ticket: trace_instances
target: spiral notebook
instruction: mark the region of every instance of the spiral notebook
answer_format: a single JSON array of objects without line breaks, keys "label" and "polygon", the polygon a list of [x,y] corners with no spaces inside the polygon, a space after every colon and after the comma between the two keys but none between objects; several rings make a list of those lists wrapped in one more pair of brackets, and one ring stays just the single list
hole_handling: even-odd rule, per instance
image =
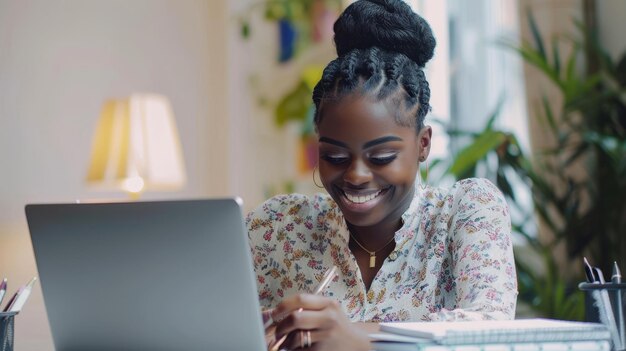
[{"label": "spiral notebook", "polygon": [[382,323],[380,329],[385,332],[427,339],[439,344],[448,345],[478,344],[485,343],[521,343],[542,342],[610,340],[610,332],[603,324],[583,322],[554,320],[537,318],[535,319],[527,319],[500,321],[491,320],[487,321],[439,322]]},{"label": "spiral notebook", "polygon": [[378,351],[611,351],[611,347],[608,340],[600,340],[596,341],[579,341],[557,342],[527,343],[508,343],[462,345],[444,345],[432,343],[413,343],[391,342],[372,342],[372,349]]}]

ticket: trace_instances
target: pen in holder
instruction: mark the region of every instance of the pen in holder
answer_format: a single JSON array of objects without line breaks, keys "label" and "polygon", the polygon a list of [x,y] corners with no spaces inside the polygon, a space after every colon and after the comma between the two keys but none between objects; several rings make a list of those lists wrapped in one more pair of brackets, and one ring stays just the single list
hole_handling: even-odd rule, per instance
[{"label": "pen in holder", "polygon": [[599,283],[579,283],[579,289],[588,292],[593,298],[594,304],[597,308],[599,317],[601,322],[606,325],[611,332],[613,339],[613,351],[619,351],[626,350],[626,335],[624,295],[626,291],[626,283]]},{"label": "pen in holder", "polygon": [[0,351],[13,351],[14,339],[14,317],[19,312],[0,312]]}]

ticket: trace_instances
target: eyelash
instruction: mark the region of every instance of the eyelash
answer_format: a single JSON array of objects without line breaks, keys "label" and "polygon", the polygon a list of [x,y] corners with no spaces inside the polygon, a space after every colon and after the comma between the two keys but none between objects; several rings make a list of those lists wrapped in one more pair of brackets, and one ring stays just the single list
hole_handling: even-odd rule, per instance
[{"label": "eyelash", "polygon": [[395,154],[391,154],[391,155],[380,157],[371,157],[369,161],[376,165],[383,165],[387,164],[391,162],[397,158],[397,155]]},{"label": "eyelash", "polygon": [[[370,157],[370,162],[375,165],[383,165],[387,164],[391,162],[397,158],[397,154],[389,154],[391,155],[380,157]],[[322,159],[334,165],[340,165],[348,161],[348,157],[344,156],[338,156],[322,155]]]},{"label": "eyelash", "polygon": [[324,155],[323,154],[322,159],[334,165],[338,165],[343,163],[347,161],[348,159],[348,157],[342,156],[336,156]]}]

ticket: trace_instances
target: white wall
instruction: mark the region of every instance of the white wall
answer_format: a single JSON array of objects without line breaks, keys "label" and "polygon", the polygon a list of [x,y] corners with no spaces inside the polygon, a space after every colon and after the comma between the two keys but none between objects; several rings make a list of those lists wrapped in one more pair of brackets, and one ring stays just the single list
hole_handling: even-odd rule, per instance
[{"label": "white wall", "polygon": [[[105,1],[87,0],[0,0],[0,277],[8,277],[11,292],[37,273],[23,211],[24,204],[32,202],[71,201],[78,199],[125,197],[123,193],[99,193],[89,190],[84,183],[92,136],[103,100],[112,97],[122,97],[136,91],[161,93],[169,97],[176,117],[187,167],[188,183],[184,189],[175,193],[146,194],[145,198],[193,197],[229,194],[228,171],[228,134],[229,126],[227,98],[228,87],[226,30],[228,25],[226,1],[109,0]],[[39,286],[16,321],[16,350],[50,350],[52,345],[41,294]]]},{"label": "white wall", "polygon": [[294,181],[295,191],[302,193],[313,193],[323,191],[313,185],[311,174],[300,174],[297,170],[297,143],[299,132],[299,126],[294,124],[284,127],[277,127],[274,121],[274,109],[278,101],[299,82],[302,69],[311,64],[326,64],[337,56],[330,37],[310,46],[287,63],[278,63],[278,32],[276,23],[264,19],[264,9],[256,0],[237,0],[229,3],[233,18],[245,17],[251,21],[251,37],[244,41],[238,31],[231,32],[230,60],[230,108],[232,121],[231,140],[231,182],[234,192],[243,196],[245,209],[249,210],[257,206],[266,199],[268,192],[285,192],[280,187],[287,181]]}]

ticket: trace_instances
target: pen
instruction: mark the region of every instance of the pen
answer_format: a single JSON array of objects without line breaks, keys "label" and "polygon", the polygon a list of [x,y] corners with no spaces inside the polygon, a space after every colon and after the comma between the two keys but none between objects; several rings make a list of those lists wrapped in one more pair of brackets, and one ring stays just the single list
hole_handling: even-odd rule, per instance
[{"label": "pen", "polygon": [[586,258],[587,257],[583,257],[585,269],[586,278],[588,283],[595,283],[596,281],[593,271],[593,270]]},{"label": "pen", "polygon": [[606,283],[604,277],[604,276],[600,268],[596,267],[593,267],[593,271],[595,275],[596,281],[597,282],[601,283],[599,284],[604,284]]},{"label": "pen", "polygon": [[19,312],[28,298],[31,292],[33,286],[36,280],[36,276],[26,285],[21,287],[11,298],[8,302],[2,312]]},{"label": "pen", "polygon": [[[622,299],[622,291],[618,289],[615,292],[615,301],[617,306],[618,320],[618,324],[622,346],[626,346],[626,328],[624,318],[623,304]],[[611,281],[615,284],[621,283],[621,273],[616,261],[614,262]]]},{"label": "pen", "polygon": [[328,270],[323,277],[320,283],[314,292],[315,296],[316,295],[320,294],[331,282],[334,277],[335,277],[337,268],[338,267],[334,266]]},{"label": "pen", "polygon": [[[592,296],[596,301],[599,313],[600,320],[609,330],[612,337],[613,349],[618,350],[622,350],[621,339],[617,326],[607,290],[605,289],[592,291]],[[585,273],[589,282],[595,284],[603,284],[605,283],[602,271],[596,267],[591,267],[586,258],[584,258],[585,268]]]},{"label": "pen", "polygon": [[10,298],[5,307],[2,311],[3,312],[9,312],[9,310],[12,304],[13,304],[19,293],[19,291],[18,291]]},{"label": "pen", "polygon": [[[336,275],[337,266],[333,266],[328,270],[325,273],[322,279],[312,294],[318,295],[329,285],[332,280]],[[281,345],[283,344],[287,337],[287,334],[277,341],[271,349],[271,351],[278,351]],[[297,312],[301,312],[304,309],[300,308]]]},{"label": "pen", "polygon": [[[317,295],[321,293],[330,283],[336,274],[337,267],[333,265],[333,267],[326,271],[322,279],[314,291],[313,294]],[[271,326],[274,322],[273,317],[272,319],[271,314],[269,314],[269,318],[264,324],[264,329],[266,329]]]},{"label": "pen", "polygon": [[19,312],[22,308],[30,295],[35,282],[36,282],[37,278],[33,277],[28,284],[21,288],[17,296],[9,308],[9,312]]},{"label": "pen", "polygon": [[2,282],[0,284],[0,306],[2,301],[6,293],[7,284],[7,280],[5,277]]},{"label": "pen", "polygon": [[621,278],[622,278],[620,269],[616,261],[614,261],[614,262],[611,281],[614,283],[618,284],[621,283]]}]

